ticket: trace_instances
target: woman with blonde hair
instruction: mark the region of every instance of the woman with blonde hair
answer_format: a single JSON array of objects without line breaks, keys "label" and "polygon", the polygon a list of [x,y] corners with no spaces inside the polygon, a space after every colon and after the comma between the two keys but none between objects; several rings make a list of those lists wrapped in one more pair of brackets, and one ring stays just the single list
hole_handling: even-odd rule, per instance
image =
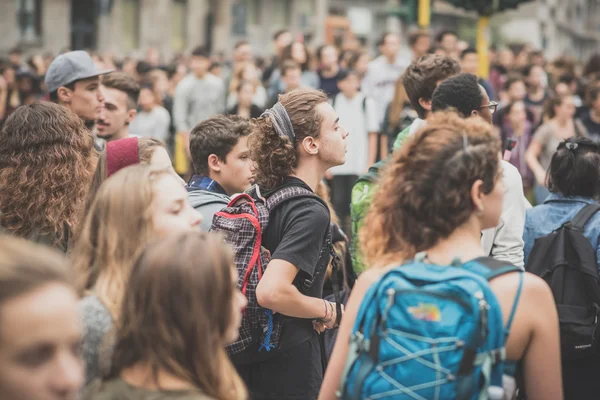
[{"label": "woman with blonde hair", "polygon": [[97,158],[91,133],[86,129],[81,119],[65,108],[49,102],[44,102],[20,107],[8,118],[0,135],[0,230],[36,242],[46,244],[66,252],[71,246],[71,236],[83,214],[85,203]]},{"label": "woman with blonde hair", "polygon": [[75,399],[83,382],[84,377],[83,364],[80,358],[79,347],[82,332],[77,307],[77,297],[66,260],[61,254],[45,246],[37,245],[20,238],[0,234],[0,399],[21,400],[60,399]]},{"label": "woman with blonde hair", "polygon": [[[500,159],[501,145],[491,126],[479,118],[462,119],[454,114],[439,114],[431,117],[426,127],[406,142],[386,167],[380,179],[379,191],[375,197],[360,236],[365,258],[372,267],[359,277],[351,295],[339,331],[338,338],[325,377],[319,399],[336,399],[336,392],[340,386],[346,359],[350,352],[349,339],[362,301],[369,287],[391,269],[415,266],[412,260],[420,253],[424,263],[441,268],[452,268],[451,265],[465,264],[485,256],[480,239],[482,230],[497,225],[501,214],[504,192]],[[525,385],[521,389],[528,399],[541,400],[562,399],[559,335],[556,308],[551,291],[543,280],[531,274],[513,271],[494,278],[489,284],[501,310],[506,336],[505,347],[506,353],[505,374],[514,379],[507,379],[504,393],[513,399],[514,389],[507,384],[514,383],[515,366],[521,366]],[[407,365],[396,364],[392,377],[415,389],[418,385],[402,380],[408,376]],[[414,391],[426,398],[433,397],[431,384]],[[412,323],[416,330],[427,329],[416,316]],[[438,389],[453,385],[450,380],[443,384],[443,379]],[[405,393],[393,398],[403,399],[410,398]],[[441,319],[439,324],[448,324],[447,319]]]},{"label": "woman with blonde hair", "polygon": [[159,169],[143,165],[134,165],[119,171],[102,185],[90,208],[73,252],[74,267],[79,279],[79,287],[84,297],[80,302],[86,331],[83,342],[83,355],[87,365],[87,384],[98,375],[102,365],[110,353],[110,346],[106,347],[107,334],[120,317],[121,304],[132,265],[148,241],[177,232],[198,229],[202,218],[188,203],[186,190],[168,169]]},{"label": "woman with blonde hair", "polygon": [[246,388],[226,354],[225,346],[237,339],[246,297],[236,288],[237,274],[233,266],[233,253],[219,236],[200,232],[190,232],[174,235],[147,247],[132,269],[130,281],[125,292],[111,369],[103,381],[91,385],[84,400],[150,399],[183,400],[243,400],[247,398]]}]

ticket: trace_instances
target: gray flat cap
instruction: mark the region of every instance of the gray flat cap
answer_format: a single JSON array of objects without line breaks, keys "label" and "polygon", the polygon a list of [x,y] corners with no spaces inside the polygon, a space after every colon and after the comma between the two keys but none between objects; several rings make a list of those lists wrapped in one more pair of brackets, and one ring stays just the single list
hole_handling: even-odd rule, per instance
[{"label": "gray flat cap", "polygon": [[53,92],[66,85],[79,80],[91,78],[113,72],[113,70],[107,70],[101,71],[97,69],[92,59],[88,53],[84,51],[74,51],[62,54],[55,58],[50,65],[45,77],[45,81],[48,92]]}]

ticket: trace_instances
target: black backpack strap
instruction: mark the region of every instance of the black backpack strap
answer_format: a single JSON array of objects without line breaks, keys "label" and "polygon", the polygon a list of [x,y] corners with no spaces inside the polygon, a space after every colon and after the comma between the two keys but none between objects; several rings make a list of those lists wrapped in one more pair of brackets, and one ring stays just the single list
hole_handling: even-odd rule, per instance
[{"label": "black backpack strap", "polygon": [[481,257],[474,260],[483,265],[490,270],[483,274],[488,281],[505,274],[513,272],[523,272],[523,269],[510,263],[494,259],[490,257]]},{"label": "black backpack strap", "polygon": [[313,192],[305,188],[295,185],[286,185],[270,193],[267,198],[265,204],[271,213],[275,209],[286,202],[292,199],[303,198],[311,198],[316,200],[322,204],[327,210],[328,208],[327,204],[318,196]]},{"label": "black backpack strap", "polygon": [[583,231],[586,224],[593,216],[596,212],[600,211],[600,204],[596,203],[592,203],[585,206],[581,209],[571,221],[571,227],[577,230]]}]

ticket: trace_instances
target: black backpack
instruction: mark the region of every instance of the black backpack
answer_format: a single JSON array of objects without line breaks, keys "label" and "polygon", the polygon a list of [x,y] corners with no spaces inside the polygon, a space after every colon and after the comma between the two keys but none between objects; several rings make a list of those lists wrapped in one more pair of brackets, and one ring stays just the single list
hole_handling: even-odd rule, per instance
[{"label": "black backpack", "polygon": [[544,279],[551,288],[557,306],[560,325],[561,353],[563,361],[575,360],[585,358],[598,358],[597,346],[598,342],[598,321],[600,314],[600,283],[595,250],[583,233],[585,225],[594,214],[600,210],[600,204],[589,204],[581,209],[573,219],[548,235],[535,240],[526,268],[530,272]]}]

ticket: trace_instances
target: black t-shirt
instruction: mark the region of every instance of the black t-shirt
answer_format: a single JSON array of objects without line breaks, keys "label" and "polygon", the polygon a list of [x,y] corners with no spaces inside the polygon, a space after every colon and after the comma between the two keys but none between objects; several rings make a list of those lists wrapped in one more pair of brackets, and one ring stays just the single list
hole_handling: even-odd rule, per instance
[{"label": "black t-shirt", "polygon": [[592,110],[590,110],[582,116],[581,121],[586,128],[589,135],[592,139],[596,141],[600,141],[600,123],[593,121],[590,114]]},{"label": "black t-shirt", "polygon": [[[325,274],[330,257],[328,249],[324,250],[324,246],[330,227],[330,214],[328,209],[320,200],[304,197],[288,200],[276,208],[270,215],[269,223],[263,235],[263,246],[270,251],[272,260],[276,259],[289,262],[299,269],[294,283],[304,295],[318,298],[322,298]],[[292,348],[312,338],[318,338],[312,324],[312,319],[297,318],[279,315],[284,318],[279,347],[279,352]],[[235,363],[243,364],[258,362],[269,358],[278,352],[254,352],[232,357]],[[294,185],[313,191],[310,187],[300,179],[293,177],[287,177],[282,185]],[[305,288],[303,284],[307,279],[313,281],[309,288]],[[270,193],[264,193],[267,198]]]},{"label": "black t-shirt", "polygon": [[335,97],[340,91],[337,84],[342,71],[341,67],[338,72],[335,76],[331,77],[324,77],[320,70],[318,74],[320,79],[320,89],[326,93],[329,98]]}]

